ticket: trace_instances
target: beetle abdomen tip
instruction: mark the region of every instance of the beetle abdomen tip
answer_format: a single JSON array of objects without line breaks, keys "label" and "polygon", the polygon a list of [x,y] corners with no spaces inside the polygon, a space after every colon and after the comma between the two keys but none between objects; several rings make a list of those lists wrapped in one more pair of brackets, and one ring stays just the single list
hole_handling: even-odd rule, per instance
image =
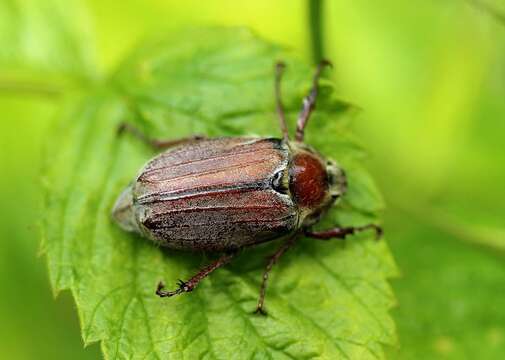
[{"label": "beetle abdomen tip", "polygon": [[123,230],[134,232],[138,232],[138,228],[137,224],[133,210],[133,204],[132,187],[128,186],[120,195],[117,200],[112,210],[112,217],[118,224]]}]

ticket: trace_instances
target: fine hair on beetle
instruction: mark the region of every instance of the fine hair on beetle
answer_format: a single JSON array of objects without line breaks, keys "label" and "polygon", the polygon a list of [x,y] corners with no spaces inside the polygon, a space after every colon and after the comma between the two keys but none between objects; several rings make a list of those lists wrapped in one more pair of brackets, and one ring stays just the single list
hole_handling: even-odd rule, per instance
[{"label": "fine hair on beetle", "polygon": [[207,138],[199,135],[175,140],[151,139],[129,123],[120,124],[119,132],[128,132],[155,148],[163,151],[144,166],[134,180],[119,196],[112,210],[112,218],[124,230],[137,233],[159,245],[172,249],[221,253],[220,257],[203,268],[187,281],[179,280],[174,291],[166,291],[162,281],[154,292],[160,297],[168,297],[193,291],[199,282],[215,270],[231,261],[240,249],[275,240],[282,239],[280,247],[269,257],[263,274],[255,313],[266,314],[264,303],[268,276],[274,265],[289,248],[302,236],[319,240],[343,239],[348,235],[368,229],[375,231],[378,239],[383,231],[375,224],[345,227],[337,226],[323,231],[313,231],[312,227],[347,191],[347,179],[344,170],[335,160],[326,158],[304,142],[304,132],[317,100],[319,79],[323,69],[331,64],[327,61],[321,61],[316,69],[309,94],[304,98],[293,139],[289,134],[281,96],[281,81],[285,66],[281,61],[275,65],[274,88],[275,101],[282,138],[234,137]]}]

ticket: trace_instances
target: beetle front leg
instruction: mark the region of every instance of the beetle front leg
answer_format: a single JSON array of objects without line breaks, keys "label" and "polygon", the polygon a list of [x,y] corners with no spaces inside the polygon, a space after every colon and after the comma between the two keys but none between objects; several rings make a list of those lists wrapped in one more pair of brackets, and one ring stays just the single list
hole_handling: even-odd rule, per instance
[{"label": "beetle front leg", "polygon": [[295,139],[300,142],[303,142],[304,138],[304,131],[308,121],[312,112],[315,108],[318,91],[318,84],[321,72],[325,66],[331,66],[330,62],[326,60],[322,60],[319,64],[316,70],[315,74],[313,78],[313,84],[308,96],[303,99],[303,105],[297,121],[297,126],[295,135]]},{"label": "beetle front leg", "polygon": [[276,108],[278,115],[280,124],[280,128],[283,135],[283,140],[289,140],[289,136],[286,119],[282,102],[281,93],[281,82],[282,76],[285,66],[284,62],[277,62],[275,66],[275,90]]},{"label": "beetle front leg", "polygon": [[118,130],[118,134],[121,134],[125,132],[129,132],[130,133],[148,145],[156,149],[164,149],[183,144],[196,141],[205,139],[205,137],[201,135],[195,135],[190,137],[178,139],[171,139],[167,140],[161,139],[154,139],[150,138],[137,128],[129,123],[124,122],[119,125]]},{"label": "beetle front leg", "polygon": [[254,313],[259,314],[266,315],[266,311],[264,309],[264,302],[266,291],[266,287],[269,274],[275,264],[279,259],[295,242],[297,236],[293,236],[286,240],[276,251],[269,259],[268,263],[263,274],[261,287],[260,290],[260,295],[258,300],[257,307]]},{"label": "beetle front leg", "polygon": [[211,273],[215,270],[229,263],[236,254],[236,252],[225,254],[218,259],[214,262],[207,266],[203,268],[194,276],[186,282],[179,280],[178,283],[179,287],[173,291],[165,291],[163,290],[165,286],[163,282],[160,281],[157,287],[156,294],[160,297],[169,297],[180,294],[186,292],[190,292],[198,285],[200,281]]},{"label": "beetle front leg", "polygon": [[375,231],[378,240],[382,235],[383,231],[381,227],[375,224],[367,224],[367,225],[355,227],[338,227],[326,230],[320,231],[314,231],[307,230],[303,232],[308,237],[321,240],[338,239],[345,239],[346,236],[352,234],[366,230],[371,229]]}]

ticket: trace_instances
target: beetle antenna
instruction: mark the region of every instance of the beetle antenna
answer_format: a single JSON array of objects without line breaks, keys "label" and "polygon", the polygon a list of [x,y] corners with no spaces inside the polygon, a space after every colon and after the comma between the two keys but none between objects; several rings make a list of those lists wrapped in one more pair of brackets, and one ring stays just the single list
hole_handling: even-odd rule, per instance
[{"label": "beetle antenna", "polygon": [[312,112],[315,108],[318,91],[318,84],[321,73],[325,66],[332,66],[331,62],[327,60],[322,60],[318,65],[315,73],[313,79],[313,84],[308,96],[305,97],[303,101],[303,106],[298,118],[295,139],[301,143],[304,139],[304,131],[308,121]]},{"label": "beetle antenna", "polygon": [[289,134],[285,115],[281,97],[281,81],[284,70],[286,66],[284,62],[280,61],[275,64],[275,88],[276,108],[279,118],[280,124],[280,128],[283,135],[283,140],[289,140]]}]

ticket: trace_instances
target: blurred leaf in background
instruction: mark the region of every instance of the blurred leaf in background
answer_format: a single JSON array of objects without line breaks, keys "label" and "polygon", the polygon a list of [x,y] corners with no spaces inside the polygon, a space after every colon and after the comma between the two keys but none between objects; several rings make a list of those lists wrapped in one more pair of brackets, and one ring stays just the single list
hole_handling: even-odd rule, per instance
[{"label": "blurred leaf in background", "polygon": [[[363,109],[358,121],[353,123],[371,156],[368,163],[379,182],[388,203],[386,230],[389,242],[404,276],[393,283],[400,305],[394,313],[402,346],[391,353],[401,359],[434,358],[474,358],[501,359],[505,352],[504,287],[503,236],[505,163],[502,139],[505,135],[505,66],[504,27],[468,1],[451,0],[439,2],[387,0],[379,2],[357,1],[323,1],[323,46],[334,65],[339,91]],[[120,2],[88,0],[83,6],[73,2],[1,0],[0,5],[0,64],[0,102],[3,120],[0,124],[1,154],[3,200],[0,205],[2,263],[1,280],[6,295],[0,301],[1,347],[13,352],[12,358],[68,358],[72,356],[98,356],[97,352],[81,351],[75,316],[68,303],[54,302],[50,297],[44,268],[36,258],[38,233],[31,227],[41,217],[35,205],[40,199],[37,176],[41,160],[39,148],[61,100],[42,91],[31,91],[33,83],[47,85],[43,89],[77,88],[94,81],[113,69],[131,48],[149,34],[170,32],[182,26],[201,25],[248,25],[268,39],[290,46],[307,59],[311,58],[307,1],[261,1],[239,2],[223,0],[202,3],[198,1],[127,0]],[[504,9],[502,2],[489,0],[489,4],[500,10]],[[75,72],[75,68],[87,68],[85,79]],[[12,82],[13,73],[22,81]],[[63,79],[54,74],[65,73]]]},{"label": "blurred leaf in background", "polygon": [[39,232],[36,227],[41,217],[40,209],[41,195],[39,191],[42,143],[46,133],[67,92],[97,77],[92,29],[89,23],[86,8],[77,1],[10,1],[0,1],[0,107],[2,114],[0,125],[0,162],[1,172],[0,183],[2,198],[0,206],[0,282],[3,291],[0,300],[0,346],[3,356],[10,359],[59,358],[96,358],[100,355],[97,349],[83,351],[73,302],[67,294],[56,301],[47,286],[47,276],[43,260],[37,257]]},{"label": "blurred leaf in background", "polygon": [[0,69],[1,92],[38,92],[49,96],[63,91],[62,86],[67,85],[72,82],[86,82],[98,76],[95,42],[87,8],[84,4],[77,0],[65,1],[56,0],[34,1],[2,0],[0,4]]},{"label": "blurred leaf in background", "polygon": [[338,65],[340,83],[350,97],[364,108],[361,122],[357,122],[357,132],[363,135],[374,157],[371,162],[389,205],[386,220],[393,252],[403,274],[401,279],[393,283],[399,300],[399,307],[394,312],[399,328],[401,350],[391,352],[401,359],[434,358],[477,358],[498,359],[505,353],[505,313],[504,309],[505,267],[504,261],[505,231],[505,153],[503,143],[505,132],[505,115],[504,28],[466,1],[428,2],[387,1],[378,3],[357,0],[352,2],[331,2],[331,15],[338,14],[338,21],[329,21],[330,55]]}]

